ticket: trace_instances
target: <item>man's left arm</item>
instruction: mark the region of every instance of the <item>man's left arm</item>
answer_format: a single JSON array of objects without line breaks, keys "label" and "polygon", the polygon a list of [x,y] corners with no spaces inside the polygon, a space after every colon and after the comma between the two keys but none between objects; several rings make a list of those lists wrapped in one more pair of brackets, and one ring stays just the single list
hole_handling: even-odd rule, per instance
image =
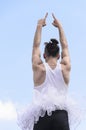
[{"label": "man's left arm", "polygon": [[40,49],[41,38],[42,30],[42,26],[43,28],[46,24],[46,19],[48,14],[47,12],[44,19],[40,19],[38,22],[35,34],[34,39],[33,47],[32,56],[32,65],[34,66],[38,65],[42,63],[42,61],[40,57],[41,56]]}]

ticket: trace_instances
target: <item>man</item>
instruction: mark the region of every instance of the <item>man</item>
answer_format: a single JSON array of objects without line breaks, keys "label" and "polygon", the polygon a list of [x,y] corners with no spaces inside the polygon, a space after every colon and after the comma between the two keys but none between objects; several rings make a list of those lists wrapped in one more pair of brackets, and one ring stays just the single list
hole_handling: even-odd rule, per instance
[{"label": "man", "polygon": [[75,122],[78,122],[80,118],[80,112],[78,108],[77,110],[77,105],[75,105],[75,101],[72,100],[67,94],[68,87],[70,75],[71,66],[70,62],[70,58],[69,54],[67,41],[65,36],[64,31],[61,24],[58,19],[57,20],[53,13],[52,15],[53,19],[54,19],[52,25],[57,28],[58,28],[59,32],[60,41],[61,45],[61,51],[62,49],[61,56],[61,62],[59,63],[58,61],[60,57],[60,49],[58,44],[59,42],[55,39],[50,39],[50,41],[45,43],[45,47],[43,57],[44,55],[45,62],[42,61],[41,58],[40,46],[41,40],[42,26],[43,28],[46,24],[46,19],[48,15],[48,13],[46,13],[45,17],[42,19],[41,19],[38,21],[36,30],[34,40],[32,55],[32,66],[33,70],[34,88],[34,97],[32,102],[24,112],[19,117],[19,123],[22,129],[23,130],[69,130],[72,122],[76,124],[78,124]]},{"label": "man", "polygon": [[[48,98],[52,100],[52,98],[50,97],[54,97],[54,93],[52,93],[55,88],[58,90],[55,90],[57,94],[56,94],[57,96],[59,92],[60,93],[60,90],[63,91],[63,89],[68,87],[70,70],[71,70],[70,59],[68,50],[68,46],[66,38],[61,24],[58,19],[57,20],[53,13],[52,16],[54,20],[52,24],[54,27],[58,28],[59,32],[60,39],[62,51],[61,56],[61,62],[59,66],[57,62],[60,56],[59,54],[59,50],[58,41],[55,39],[51,39],[49,43],[47,42],[45,43],[45,47],[44,56],[46,64],[45,65],[41,59],[41,55],[40,48],[41,39],[42,27],[46,26],[46,19],[48,15],[48,13],[47,12],[44,18],[39,20],[37,26],[35,34],[33,47],[32,58],[33,77],[34,81],[34,88],[36,89],[45,95],[45,93],[47,98],[45,101],[47,102]],[[59,110],[58,104],[58,100],[57,103],[57,107],[58,109],[49,117],[46,112],[45,117],[40,117],[38,122],[34,126],[34,130],[46,130],[44,129],[50,130],[51,128],[55,130],[69,130],[69,126],[68,121],[67,111],[64,110],[65,106],[64,107],[63,110]],[[48,89],[47,89],[48,87],[50,91],[53,91],[50,93],[48,97]],[[55,99],[53,98],[54,101],[50,101],[53,102],[56,100],[57,100],[55,96]],[[43,88],[45,88],[45,92],[42,91]],[[40,103],[40,106],[42,106],[42,100]],[[53,89],[51,90],[50,90],[52,85]],[[62,93],[59,95],[63,97]],[[45,109],[47,109],[47,107],[45,104]],[[58,95],[57,97],[59,99],[60,99]],[[61,71],[60,73],[60,69],[61,67]],[[62,76],[61,74],[62,71]],[[39,100],[40,96],[38,99]],[[41,91],[40,89],[41,87]],[[35,100],[37,100],[36,98]],[[63,98],[62,100],[64,100]],[[49,103],[45,103],[47,104]],[[51,121],[52,119],[52,122]],[[52,127],[51,125],[52,124]]]}]

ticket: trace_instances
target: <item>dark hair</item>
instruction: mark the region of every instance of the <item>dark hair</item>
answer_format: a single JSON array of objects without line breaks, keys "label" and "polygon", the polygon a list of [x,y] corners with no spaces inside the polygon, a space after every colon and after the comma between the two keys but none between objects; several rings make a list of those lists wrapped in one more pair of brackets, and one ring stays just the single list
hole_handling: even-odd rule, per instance
[{"label": "dark hair", "polygon": [[50,41],[49,42],[45,42],[45,52],[47,55],[48,56],[56,57],[57,54],[59,54],[59,49],[60,51],[58,44],[60,43],[55,39],[50,39]]}]

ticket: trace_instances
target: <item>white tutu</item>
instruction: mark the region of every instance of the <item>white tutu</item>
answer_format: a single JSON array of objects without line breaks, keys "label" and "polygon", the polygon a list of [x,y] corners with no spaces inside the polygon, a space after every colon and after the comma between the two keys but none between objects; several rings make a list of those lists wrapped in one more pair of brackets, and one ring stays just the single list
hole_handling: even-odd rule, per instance
[{"label": "white tutu", "polygon": [[[56,90],[51,87],[51,89],[49,89],[48,88],[47,93],[44,94],[45,93],[43,92],[43,94],[41,93],[35,89],[34,90],[33,100],[32,100],[31,104],[28,105],[27,108],[22,111],[18,113],[18,124],[21,128],[23,130],[33,130],[34,124],[34,123],[38,123],[36,122],[38,121],[40,116],[42,117],[44,116],[46,111],[48,112],[46,113],[50,116],[52,115],[52,111],[58,110],[58,109],[62,110],[66,110],[68,112],[69,124],[70,128],[72,127],[76,127],[81,121],[85,113],[84,110],[83,111],[79,105],[78,107],[78,104],[66,93],[68,92],[62,91],[59,93],[57,93],[57,90]],[[46,91],[45,89],[41,91],[45,91]]]}]

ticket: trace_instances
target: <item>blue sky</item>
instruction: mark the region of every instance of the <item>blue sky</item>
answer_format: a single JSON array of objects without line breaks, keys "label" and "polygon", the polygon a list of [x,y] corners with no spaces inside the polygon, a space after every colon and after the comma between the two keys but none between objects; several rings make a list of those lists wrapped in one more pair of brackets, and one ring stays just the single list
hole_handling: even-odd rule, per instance
[{"label": "blue sky", "polygon": [[[85,30],[86,24],[86,18],[85,14],[86,10],[86,2],[85,0],[79,1],[78,0],[74,1],[74,0],[70,1],[66,0],[67,1],[61,1],[55,0],[51,1],[47,0],[48,1],[30,0],[32,1],[26,0],[14,0],[16,1],[8,0],[0,0],[0,129],[3,130],[8,130],[6,129],[13,130],[20,130],[16,123],[16,109],[22,108],[24,106],[31,102],[33,91],[33,84],[31,60],[32,49],[33,39],[36,27],[37,21],[38,19],[43,18],[47,11],[49,13],[47,21],[47,25],[44,29],[43,27],[41,46],[41,50],[43,53],[43,42],[48,41],[52,37],[59,38],[58,33],[58,31],[52,25],[52,20],[51,13],[54,12],[57,18],[62,22],[65,33],[68,41],[71,59],[72,68],[70,81],[69,92],[74,92],[79,98],[81,97],[85,97],[86,95],[86,72],[85,74],[86,66],[85,54],[86,50],[86,28]],[[77,130],[81,130],[81,129],[85,130],[86,125],[86,121],[83,121],[77,129]]]}]

